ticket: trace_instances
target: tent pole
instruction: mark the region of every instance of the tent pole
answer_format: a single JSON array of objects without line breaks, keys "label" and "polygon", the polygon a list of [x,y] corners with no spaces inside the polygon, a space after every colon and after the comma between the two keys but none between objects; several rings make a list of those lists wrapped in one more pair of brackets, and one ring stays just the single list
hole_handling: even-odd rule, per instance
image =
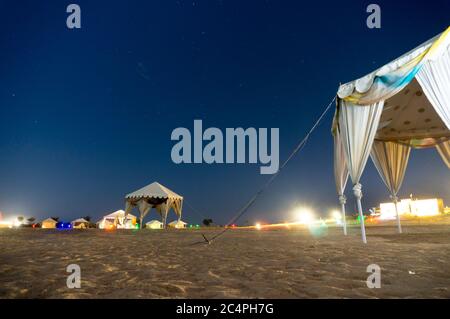
[{"label": "tent pole", "polygon": [[166,229],[167,227],[167,217],[168,213],[167,211],[165,212],[164,213],[163,228]]},{"label": "tent pole", "polygon": [[402,229],[401,225],[400,218],[398,210],[398,197],[395,195],[390,196],[392,197],[394,203],[396,214],[397,223],[398,233],[402,234]]},{"label": "tent pole", "polygon": [[346,198],[345,195],[340,195],[339,198],[339,202],[340,200],[342,214],[343,220],[343,228],[344,234],[346,237],[347,233],[346,216],[345,207],[346,202]]},{"label": "tent pole", "polygon": [[353,189],[355,197],[356,197],[357,201],[358,211],[360,219],[361,231],[362,239],[364,244],[368,243],[367,242],[365,230],[364,218],[363,214],[361,201],[362,195],[362,193],[361,188],[362,188],[361,184],[357,183],[359,184],[354,185]]}]

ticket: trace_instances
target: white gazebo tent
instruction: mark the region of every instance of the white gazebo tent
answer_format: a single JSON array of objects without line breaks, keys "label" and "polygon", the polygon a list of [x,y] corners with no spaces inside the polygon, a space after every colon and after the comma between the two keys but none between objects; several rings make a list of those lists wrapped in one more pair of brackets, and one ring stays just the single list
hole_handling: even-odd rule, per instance
[{"label": "white gazebo tent", "polygon": [[168,211],[172,208],[180,221],[182,212],[183,197],[162,185],[157,182],[155,182],[125,196],[126,204],[125,214],[128,214],[133,208],[137,206],[140,212],[140,228],[142,228],[143,220],[149,212],[151,208],[155,208],[161,216],[164,229],[166,226]]},{"label": "white gazebo tent", "polygon": [[[450,27],[447,30],[393,61],[357,80],[341,85],[338,91],[336,101],[337,106],[333,123],[333,131],[335,147],[335,169],[336,185],[343,209],[345,202],[343,192],[348,174],[353,184],[353,191],[357,201],[363,242],[366,243],[365,229],[361,203],[362,193],[360,178],[370,155],[379,173],[390,192],[393,202],[397,203],[397,194],[401,186],[408,162],[411,148],[435,147],[446,164],[450,169]],[[400,220],[397,212],[398,231],[401,232]]]}]

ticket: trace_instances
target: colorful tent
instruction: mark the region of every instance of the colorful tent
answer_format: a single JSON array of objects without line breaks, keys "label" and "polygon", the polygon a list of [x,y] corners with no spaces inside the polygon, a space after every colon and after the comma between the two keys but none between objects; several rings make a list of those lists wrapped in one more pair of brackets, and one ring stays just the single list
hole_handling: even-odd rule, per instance
[{"label": "colorful tent", "polygon": [[178,217],[179,221],[181,218],[183,197],[162,185],[156,182],[155,182],[125,196],[126,204],[125,214],[127,215],[134,207],[138,207],[140,214],[140,219],[141,223],[140,228],[142,228],[143,219],[149,212],[151,208],[155,208],[162,218],[163,228],[165,228],[167,219],[168,212],[172,208]]},{"label": "colorful tent", "polygon": [[[436,147],[444,161],[450,169],[450,27],[447,30],[393,61],[357,80],[341,85],[337,93],[335,115],[332,129],[335,140],[335,169],[336,182],[339,196],[343,199],[343,187],[347,170],[353,185],[353,191],[357,201],[361,224],[363,243],[366,239],[361,202],[362,190],[360,179],[370,155],[379,173],[390,192],[393,202],[397,203],[397,194],[401,186],[408,162],[411,148]],[[398,231],[401,232],[400,220],[397,216]]]}]

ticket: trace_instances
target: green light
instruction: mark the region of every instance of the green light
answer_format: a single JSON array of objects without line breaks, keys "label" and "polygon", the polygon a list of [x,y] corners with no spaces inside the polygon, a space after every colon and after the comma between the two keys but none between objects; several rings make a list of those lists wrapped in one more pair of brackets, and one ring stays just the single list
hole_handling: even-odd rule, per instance
[{"label": "green light", "polygon": [[136,222],[135,229],[139,229],[139,224],[137,223]]},{"label": "green light", "polygon": [[201,227],[197,224],[196,227],[197,228]]},{"label": "green light", "polygon": [[[357,221],[358,225],[361,221],[360,222],[360,217],[358,214]],[[363,215],[363,220],[365,221],[366,220],[366,216]]]}]

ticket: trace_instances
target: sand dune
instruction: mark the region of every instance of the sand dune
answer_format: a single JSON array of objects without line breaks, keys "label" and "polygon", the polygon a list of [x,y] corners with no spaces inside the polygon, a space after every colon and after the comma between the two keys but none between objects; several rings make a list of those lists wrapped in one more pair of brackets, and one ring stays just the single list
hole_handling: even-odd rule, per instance
[{"label": "sand dune", "polygon": [[[405,234],[397,235],[394,227],[368,227],[367,231],[369,244],[361,244],[358,227],[350,227],[348,237],[343,236],[340,229],[331,228],[321,237],[313,237],[307,229],[287,230],[231,230],[211,245],[194,244],[202,239],[199,231],[193,230],[149,231],[112,231],[90,230],[70,231],[19,229],[0,229],[0,298],[7,298],[450,298],[450,225],[423,226],[404,226]],[[381,289],[369,289],[366,285],[366,267],[374,262],[382,268]],[[70,289],[66,287],[67,264],[78,263],[81,268],[81,289]],[[206,230],[207,235],[215,232]]]}]

